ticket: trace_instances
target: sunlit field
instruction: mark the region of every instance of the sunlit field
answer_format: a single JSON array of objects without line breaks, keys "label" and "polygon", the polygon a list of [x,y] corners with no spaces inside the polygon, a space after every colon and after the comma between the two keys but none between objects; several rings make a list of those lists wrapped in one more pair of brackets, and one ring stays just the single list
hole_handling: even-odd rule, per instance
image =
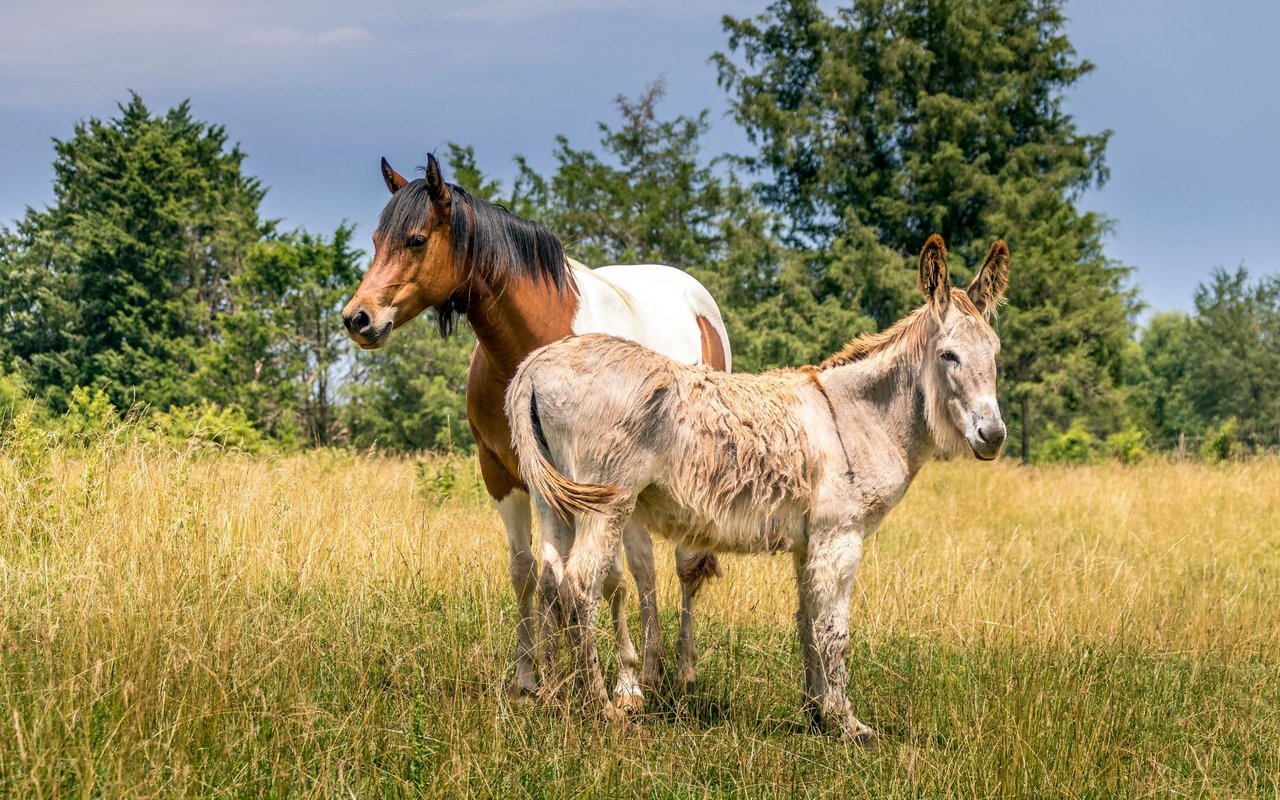
[{"label": "sunlit field", "polygon": [[[725,558],[725,578],[704,591],[699,624],[702,674],[691,696],[653,696],[636,732],[616,731],[555,706],[508,707],[503,689],[511,673],[514,620],[502,529],[479,490],[470,459],[413,460],[331,452],[267,458],[124,442],[73,448],[13,447],[0,456],[0,791],[14,797],[97,796],[645,796],[1254,797],[1280,794],[1280,462],[1048,468],[963,461],[929,465],[870,546],[856,589],[850,683],[855,712],[884,735],[873,753],[808,734],[803,726],[790,564],[786,557]],[[676,584],[664,546],[662,600],[668,647],[675,631]]]}]

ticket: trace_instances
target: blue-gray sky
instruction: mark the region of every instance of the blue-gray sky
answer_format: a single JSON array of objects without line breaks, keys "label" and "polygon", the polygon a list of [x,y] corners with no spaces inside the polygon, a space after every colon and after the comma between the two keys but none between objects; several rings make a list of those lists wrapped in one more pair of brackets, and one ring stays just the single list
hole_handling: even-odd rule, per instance
[{"label": "blue-gray sky", "polygon": [[[508,179],[513,155],[524,154],[538,168],[550,167],[555,134],[565,134],[578,147],[597,143],[597,120],[613,120],[612,100],[620,91],[633,96],[660,74],[668,84],[664,114],[712,112],[713,127],[705,142],[708,153],[743,149],[745,138],[729,118],[708,57],[726,45],[719,17],[758,13],[765,0],[483,0],[471,3],[313,0],[0,0],[0,221],[52,201],[50,137],[67,137],[78,118],[110,116],[132,88],[156,111],[190,97],[196,116],[223,124],[249,155],[247,168],[271,188],[263,211],[292,225],[327,232],[345,218],[367,233],[386,197],[376,164],[384,154],[406,173],[447,140],[474,145],[483,169]],[[1112,179],[1083,202],[1116,220],[1107,254],[1134,267],[1143,298],[1154,308],[1188,308],[1195,287],[1213,266],[1245,263],[1255,274],[1280,270],[1270,238],[1280,226],[1279,71],[1274,62],[1274,31],[1280,28],[1280,4],[1256,0],[1226,0],[1212,4],[1190,0],[1068,0],[1069,33],[1079,53],[1098,66],[1067,98],[1083,131],[1114,130],[1107,157]]]}]

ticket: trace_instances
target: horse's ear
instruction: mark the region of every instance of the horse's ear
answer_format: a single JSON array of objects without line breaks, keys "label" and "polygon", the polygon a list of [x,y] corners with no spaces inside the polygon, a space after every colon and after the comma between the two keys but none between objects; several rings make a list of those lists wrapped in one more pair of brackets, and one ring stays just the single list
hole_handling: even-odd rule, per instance
[{"label": "horse's ear", "polygon": [[945,245],[941,236],[935,233],[929,237],[921,251],[919,259],[919,286],[926,299],[931,310],[940,321],[945,315],[951,302],[951,283],[947,265]]},{"label": "horse's ear", "polygon": [[967,294],[981,313],[988,317],[992,316],[1003,299],[1008,286],[1008,277],[1010,258],[1008,247],[1002,239],[992,244],[980,270],[966,290]]},{"label": "horse's ear", "polygon": [[381,171],[385,182],[390,192],[394,194],[409,183],[407,179],[393,169],[385,157],[381,158]]},{"label": "horse's ear", "polygon": [[434,154],[428,154],[428,160],[426,168],[426,182],[429,195],[434,203],[438,205],[448,205],[451,198],[448,186],[444,180],[439,162]]}]

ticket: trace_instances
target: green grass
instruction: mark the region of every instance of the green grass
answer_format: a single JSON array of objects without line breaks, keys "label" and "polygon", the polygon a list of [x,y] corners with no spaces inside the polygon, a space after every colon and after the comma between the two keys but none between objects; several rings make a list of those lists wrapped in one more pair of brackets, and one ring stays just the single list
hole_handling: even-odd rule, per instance
[{"label": "green grass", "polygon": [[[855,712],[884,734],[872,753],[809,734],[799,710],[800,661],[791,627],[793,598],[786,558],[726,559],[726,578],[708,589],[699,622],[702,676],[692,695],[653,697],[636,733],[617,732],[556,705],[508,708],[502,691],[510,676],[514,615],[499,522],[475,492],[473,467],[462,461],[446,491],[410,461],[321,453],[285,458],[167,451],[158,446],[123,443],[0,458],[0,792],[15,797],[100,796],[302,797],[525,796],[1239,797],[1280,796],[1280,463],[1034,469],[963,462],[931,465],[870,547],[856,593],[850,684]],[[676,587],[664,548],[662,599],[666,635],[674,636]]]}]

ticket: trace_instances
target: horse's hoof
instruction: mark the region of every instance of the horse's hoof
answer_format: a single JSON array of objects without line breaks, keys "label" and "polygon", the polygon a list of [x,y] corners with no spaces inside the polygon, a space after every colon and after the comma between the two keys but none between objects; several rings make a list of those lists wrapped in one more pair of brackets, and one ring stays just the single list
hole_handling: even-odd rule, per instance
[{"label": "horse's hoof", "polygon": [[630,717],[626,709],[615,703],[607,703],[603,709],[603,715],[610,727],[621,733],[632,734],[640,732],[640,728]]},{"label": "horse's hoof", "polygon": [[534,704],[539,698],[541,693],[537,686],[532,687],[513,682],[507,687],[506,696],[511,705],[516,706],[526,706]]}]

